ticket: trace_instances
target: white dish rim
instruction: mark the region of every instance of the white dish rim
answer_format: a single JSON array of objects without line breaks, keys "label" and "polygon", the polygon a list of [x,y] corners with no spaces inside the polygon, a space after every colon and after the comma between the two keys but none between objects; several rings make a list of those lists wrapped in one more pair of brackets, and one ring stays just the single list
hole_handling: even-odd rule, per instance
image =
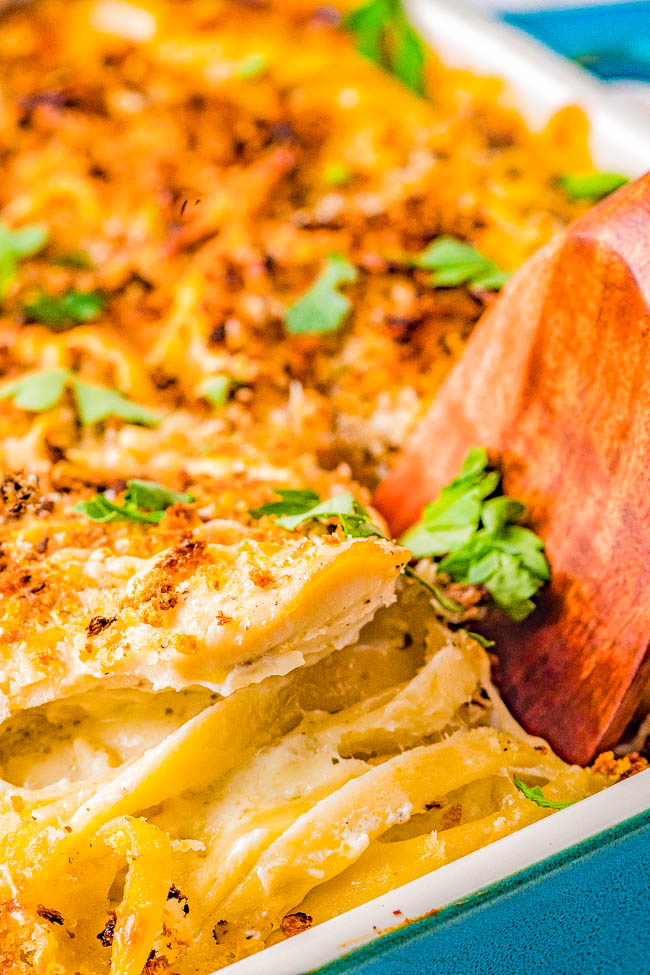
[{"label": "white dish rim", "polygon": [[507,84],[508,95],[533,129],[541,128],[558,109],[576,103],[585,110],[590,122],[590,147],[595,165],[605,171],[620,172],[634,179],[650,170],[650,119],[636,108],[627,105],[619,90],[610,87],[517,28],[485,17],[445,0],[405,0],[414,22],[445,64],[469,69],[477,74],[502,78]]},{"label": "white dish rim", "polygon": [[576,804],[547,817],[371,901],[248,958],[233,964],[226,969],[229,975],[258,975],[262,971],[280,975],[303,975],[336,960],[382,935],[487,888],[554,855],[579,846],[584,842],[647,811],[650,793],[650,768]]},{"label": "white dish rim", "polygon": [[[553,855],[569,849],[646,811],[650,805],[650,769],[502,839],[282,943],[227,967],[230,975],[258,975],[262,971],[272,971],[274,975],[302,975],[336,960],[385,933],[490,886]],[[591,122],[590,146],[595,164],[602,169],[620,172],[635,178],[650,169],[650,123],[626,107],[599,81],[519,31],[442,0],[406,0],[414,22],[445,63],[505,80],[509,96],[533,128],[541,128],[555,111],[568,104],[581,104]]]}]

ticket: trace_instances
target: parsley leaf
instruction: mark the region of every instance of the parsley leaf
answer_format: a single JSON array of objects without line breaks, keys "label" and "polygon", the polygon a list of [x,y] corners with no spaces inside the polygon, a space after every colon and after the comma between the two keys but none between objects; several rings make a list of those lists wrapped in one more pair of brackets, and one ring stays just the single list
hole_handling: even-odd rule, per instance
[{"label": "parsley leaf", "polygon": [[27,302],[23,303],[23,308],[29,320],[44,323],[55,331],[62,331],[71,326],[92,320],[100,313],[104,305],[104,298],[97,290],[85,293],[71,290],[59,296],[52,296],[42,292]]},{"label": "parsley leaf", "polygon": [[496,263],[485,257],[472,246],[450,236],[441,236],[432,242],[414,261],[416,267],[434,271],[430,282],[436,287],[453,287],[466,284],[477,290],[500,290],[511,275],[500,269]]},{"label": "parsley leaf", "polygon": [[425,579],[422,575],[418,573],[410,566],[406,565],[403,570],[404,574],[418,582],[424,588],[433,594],[440,606],[449,613],[458,614],[463,611],[463,607],[458,603],[452,599],[439,587]]},{"label": "parsley leaf", "polygon": [[104,420],[110,417],[116,417],[131,423],[147,426],[157,426],[161,418],[154,412],[128,399],[118,391],[95,385],[84,383],[75,379],[73,383],[73,389],[78,415],[83,424],[90,425]]},{"label": "parsley leaf", "polygon": [[125,501],[134,503],[138,508],[152,511],[159,510],[164,510],[174,504],[180,502],[188,504],[195,500],[191,494],[175,492],[154,481],[139,479],[130,479],[127,483],[127,490],[125,494]]},{"label": "parsley leaf", "polygon": [[323,179],[326,185],[333,187],[342,186],[350,181],[352,174],[348,167],[341,163],[335,163],[333,162],[326,165],[323,172]]},{"label": "parsley leaf", "polygon": [[176,502],[190,503],[195,499],[189,494],[182,494],[172,491],[153,481],[134,479],[127,481],[127,489],[124,495],[124,503],[120,505],[111,502],[104,493],[100,493],[90,500],[80,502],[73,510],[80,511],[95,521],[102,522],[124,521],[151,524],[158,524],[164,516],[166,509]]},{"label": "parsley leaf", "polygon": [[236,76],[243,80],[254,80],[261,76],[267,71],[269,63],[267,55],[259,52],[252,53],[243,59],[239,64],[236,71]]},{"label": "parsley leaf", "polygon": [[395,21],[392,54],[388,56],[392,59],[391,67],[392,73],[398,78],[409,88],[417,94],[425,95],[425,49],[418,35],[403,15]]},{"label": "parsley leaf", "polygon": [[425,507],[420,521],[405,533],[400,542],[412,550],[414,558],[432,557],[441,558],[437,568],[459,582],[484,585],[498,608],[516,622],[522,620],[535,608],[531,598],[550,577],[549,565],[543,552],[544,544],[534,532],[518,524],[525,510],[521,501],[505,496],[488,498],[498,487],[500,476],[497,472],[487,470],[488,458],[484,448],[474,448],[469,452],[458,477],[442,490],[438,499]]},{"label": "parsley leaf", "polygon": [[256,509],[249,509],[249,514],[256,519],[264,516],[273,514],[281,516],[302,514],[310,510],[320,503],[320,497],[310,489],[284,489],[276,488],[275,492],[280,496],[281,500],[269,503]]},{"label": "parsley leaf", "polygon": [[22,258],[34,255],[42,249],[48,238],[48,233],[45,227],[41,225],[30,225],[18,230],[12,230],[0,224],[0,257],[10,252],[17,257]]},{"label": "parsley leaf", "polygon": [[70,375],[69,371],[65,369],[51,369],[28,374],[0,389],[0,399],[11,398],[16,407],[31,412],[41,412],[51,409],[60,399]]},{"label": "parsley leaf", "polygon": [[438,499],[425,507],[421,521],[405,533],[402,543],[411,550],[415,558],[444,555],[458,549],[470,540],[479,526],[483,499],[494,492],[499,482],[499,475],[495,472],[486,473],[488,462],[487,452],[482,448],[472,448],[463,464],[459,476],[442,490]]},{"label": "parsley leaf", "polygon": [[489,649],[495,645],[495,641],[489,639],[478,633],[469,630],[465,630],[466,634],[471,638],[477,642],[481,646],[485,649]]},{"label": "parsley leaf", "polygon": [[88,270],[92,269],[94,265],[88,253],[82,250],[76,250],[74,251],[64,252],[53,258],[53,263],[59,266],[79,270]]},{"label": "parsley leaf", "polygon": [[[280,495],[281,500],[269,503],[257,509],[249,509],[249,514],[256,519],[266,515],[278,515],[277,524],[289,530],[294,530],[308,520],[318,520],[323,521],[335,517],[339,519],[345,535],[350,538],[386,537],[371,520],[370,513],[348,492],[343,492],[321,503],[317,494],[309,489],[300,490],[276,489],[276,493]],[[432,594],[443,609],[450,613],[455,614],[462,612],[462,607],[436,586],[426,580],[410,566],[406,565],[403,570],[405,575],[415,580]]]},{"label": "parsley leaf", "polygon": [[540,787],[538,786],[529,787],[518,778],[515,773],[513,780],[516,787],[526,798],[543,808],[547,808],[559,810],[565,808],[574,804],[574,801],[557,801],[549,799],[544,796]]},{"label": "parsley leaf", "polygon": [[581,200],[598,201],[605,197],[629,182],[628,178],[616,173],[597,172],[589,174],[567,173],[560,176],[560,184],[568,196],[574,201]]},{"label": "parsley leaf", "polygon": [[217,376],[208,383],[203,390],[202,397],[216,407],[221,407],[225,406],[231,395],[240,384],[231,376],[224,373]]},{"label": "parsley leaf", "polygon": [[338,328],[349,311],[351,306],[349,298],[340,294],[338,289],[341,285],[356,281],[358,274],[357,269],[340,255],[331,254],[325,268],[308,291],[288,309],[285,322],[287,332],[292,335],[307,334],[324,334],[333,332]]},{"label": "parsley leaf", "polygon": [[32,412],[44,412],[54,407],[60,399],[67,386],[72,388],[78,416],[81,422],[88,425],[114,416],[131,423],[149,426],[156,426],[161,419],[157,414],[130,400],[117,391],[81,382],[67,369],[60,368],[30,373],[15,380],[0,388],[0,400],[10,397],[17,408]]},{"label": "parsley leaf", "polygon": [[141,511],[136,506],[118,505],[109,501],[105,494],[101,493],[89,500],[80,502],[72,509],[82,512],[94,521],[103,522],[114,522],[118,521],[137,522],[152,524],[158,524],[164,515],[164,511]]},{"label": "parsley leaf", "polygon": [[343,27],[354,34],[359,52],[387,70],[420,96],[425,93],[425,50],[421,40],[406,18],[400,0],[371,0],[350,13],[343,19]]},{"label": "parsley leaf", "polygon": [[14,279],[20,261],[39,252],[44,246],[48,238],[47,230],[42,225],[30,225],[19,230],[11,230],[0,223],[0,298],[5,296],[9,286]]},{"label": "parsley leaf", "polygon": [[310,490],[297,490],[276,489],[282,500],[265,505],[260,508],[248,510],[252,517],[256,518],[271,514],[279,515],[277,524],[289,530],[294,530],[308,520],[316,520],[325,521],[334,517],[338,518],[347,537],[384,537],[378,528],[371,522],[369,512],[347,491],[321,502],[317,494]]}]

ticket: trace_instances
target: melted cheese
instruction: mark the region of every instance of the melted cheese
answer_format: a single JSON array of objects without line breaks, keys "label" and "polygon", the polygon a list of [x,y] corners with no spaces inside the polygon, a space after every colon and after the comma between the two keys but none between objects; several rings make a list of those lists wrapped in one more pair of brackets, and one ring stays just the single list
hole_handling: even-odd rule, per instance
[{"label": "melted cheese", "polygon": [[[0,630],[6,648],[1,683],[6,713],[100,685],[180,689],[198,684],[222,695],[275,674],[285,674],[294,668],[352,642],[379,607],[393,601],[395,582],[409,553],[377,538],[341,541],[330,536],[292,537],[265,543],[244,536],[237,544],[226,546],[195,539],[147,559],[113,555],[107,548],[92,552],[63,548],[41,565],[43,599],[27,600],[22,590],[4,601]],[[209,522],[201,534],[210,534]]]},{"label": "melted cheese", "polygon": [[[560,113],[544,133],[532,134],[506,103],[499,82],[445,69],[431,56],[425,66],[433,100],[418,97],[356,52],[334,9],[315,0],[240,3],[236,0],[40,0],[0,21],[0,137],[3,149],[0,222],[14,231],[38,223],[49,234],[46,248],[0,266],[0,972],[22,975],[204,975],[550,814],[515,789],[513,772],[559,801],[575,801],[602,788],[620,774],[613,759],[598,770],[571,769],[516,724],[493,687],[486,653],[467,634],[441,626],[427,592],[400,574],[409,553],[389,539],[347,538],[337,518],[291,530],[249,512],[277,499],[276,489],[309,488],[325,499],[347,490],[367,507],[373,486],[443,381],[491,295],[462,288],[436,288],[412,259],[441,233],[466,239],[504,268],[513,268],[588,205],[567,200],[556,177],[565,170],[589,170],[585,120],[576,109]],[[309,289],[333,252],[357,267],[356,280],[343,288],[350,310],[334,333],[291,336],[285,326],[287,309]],[[94,521],[77,508],[101,491],[118,503],[130,478],[150,478],[195,500],[171,504],[158,524]],[[119,393],[158,418],[150,428],[113,416],[85,424],[71,385],[78,381]],[[25,309],[41,291],[50,298],[98,290],[104,304],[92,321],[28,321]],[[42,370],[66,370],[68,386],[55,404],[30,411],[10,393],[16,383]],[[223,403],[209,399],[215,379],[227,380]],[[331,186],[332,166],[346,178]]]}]

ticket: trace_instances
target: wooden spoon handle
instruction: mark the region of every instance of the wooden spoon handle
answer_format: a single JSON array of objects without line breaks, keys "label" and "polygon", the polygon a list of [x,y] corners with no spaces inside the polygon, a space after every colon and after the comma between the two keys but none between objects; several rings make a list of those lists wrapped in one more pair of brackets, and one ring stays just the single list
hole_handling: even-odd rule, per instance
[{"label": "wooden spoon handle", "polygon": [[525,624],[499,626],[500,682],[508,704],[531,732],[543,735],[568,760],[584,763],[622,734],[650,672],[650,262],[650,174],[606,199],[525,264],[475,329],[462,358],[376,495],[375,503],[397,536],[418,518],[422,508],[457,471],[469,446],[484,445],[499,455],[504,471],[504,490],[528,503],[534,529],[544,538],[553,571],[552,584],[540,600],[540,607]]}]

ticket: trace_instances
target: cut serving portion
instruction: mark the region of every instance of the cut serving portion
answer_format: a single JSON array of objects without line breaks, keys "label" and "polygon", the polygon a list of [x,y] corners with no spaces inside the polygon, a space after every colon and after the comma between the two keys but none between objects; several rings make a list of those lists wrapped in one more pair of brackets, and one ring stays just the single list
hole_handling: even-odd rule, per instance
[{"label": "cut serving portion", "polygon": [[11,877],[2,923],[4,952],[16,941],[15,971],[84,971],[139,972],[155,957],[160,971],[207,973],[312,923],[317,923],[433,869],[550,813],[550,809],[525,797],[520,785],[543,786],[544,799],[559,806],[581,799],[615,780],[624,769],[613,762],[605,773],[564,765],[541,740],[528,737],[509,715],[491,682],[488,655],[463,629],[453,633],[438,620],[423,587],[403,579],[396,604],[379,612],[350,647],[332,651],[319,661],[235,690],[226,698],[196,686],[178,692],[99,687],[20,711],[4,724],[0,737],[3,774],[2,858]]}]

